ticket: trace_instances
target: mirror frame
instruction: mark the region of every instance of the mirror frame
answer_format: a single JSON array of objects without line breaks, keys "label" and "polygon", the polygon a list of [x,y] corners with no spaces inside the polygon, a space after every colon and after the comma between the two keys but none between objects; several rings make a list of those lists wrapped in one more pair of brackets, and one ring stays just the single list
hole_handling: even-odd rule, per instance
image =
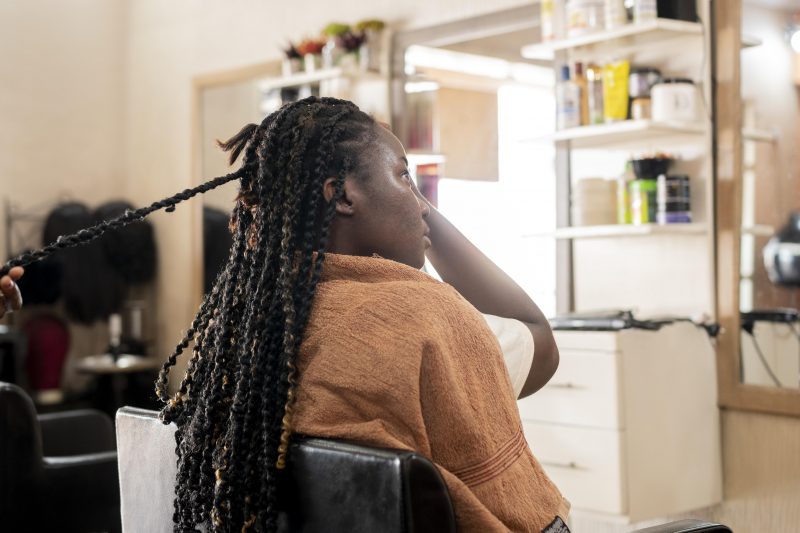
[{"label": "mirror frame", "polygon": [[[191,84],[190,121],[191,138],[190,143],[190,167],[192,187],[200,185],[203,180],[202,100],[203,90],[224,85],[235,84],[266,77],[279,76],[281,63],[280,59],[245,66],[193,76]],[[202,303],[203,295],[203,281],[204,277],[203,264],[204,251],[202,210],[203,202],[191,202],[192,215],[191,228],[192,239],[190,243],[191,257],[195,257],[195,264],[190,272],[192,291],[191,303],[192,309],[198,309]]]},{"label": "mirror frame", "polygon": [[742,209],[742,109],[740,72],[741,46],[742,1],[714,0],[712,4],[712,56],[714,107],[715,222],[717,319],[722,329],[717,341],[717,368],[719,403],[724,408],[784,415],[800,416],[800,389],[785,389],[741,383],[740,302],[739,292]]}]

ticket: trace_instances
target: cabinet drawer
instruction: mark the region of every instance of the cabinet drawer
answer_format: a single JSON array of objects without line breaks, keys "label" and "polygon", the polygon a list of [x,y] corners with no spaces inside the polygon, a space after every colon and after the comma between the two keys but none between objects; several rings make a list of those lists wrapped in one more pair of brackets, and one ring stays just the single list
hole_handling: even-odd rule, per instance
[{"label": "cabinet drawer", "polygon": [[584,331],[554,330],[554,335],[555,341],[560,351],[573,349],[582,350],[614,352],[619,351],[620,343],[620,337],[625,332],[611,331]]},{"label": "cabinet drawer", "polygon": [[536,393],[517,402],[522,420],[536,421],[612,429],[624,429],[625,425],[619,395],[618,358],[616,353],[576,350],[564,350],[561,354],[559,368],[549,383]]},{"label": "cabinet drawer", "polygon": [[624,431],[578,428],[528,422],[523,422],[525,436],[535,456],[553,482],[575,509],[622,515],[626,515],[628,510],[627,485],[624,473]]}]

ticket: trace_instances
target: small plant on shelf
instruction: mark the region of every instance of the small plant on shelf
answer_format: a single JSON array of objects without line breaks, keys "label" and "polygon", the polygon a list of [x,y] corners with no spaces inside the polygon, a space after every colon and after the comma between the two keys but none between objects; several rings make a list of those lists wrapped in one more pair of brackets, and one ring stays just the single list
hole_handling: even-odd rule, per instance
[{"label": "small plant on shelf", "polygon": [[330,23],[322,30],[322,34],[326,37],[327,42],[323,51],[323,64],[326,68],[330,68],[341,65],[346,54],[353,51],[351,49],[353,32],[350,25],[342,23]]},{"label": "small plant on shelf", "polygon": [[284,54],[284,58],[282,62],[282,72],[285,77],[300,72],[303,67],[303,57],[295,44],[290,41],[287,46],[283,50]]},{"label": "small plant on shelf", "polygon": [[363,38],[359,51],[359,64],[362,71],[380,71],[381,48],[382,40],[382,33],[386,26],[384,21],[377,19],[368,19],[358,22],[354,27],[356,32],[360,34]]},{"label": "small plant on shelf", "polygon": [[354,26],[356,31],[363,33],[372,32],[376,33],[382,31],[385,27],[385,22],[381,20],[377,19],[368,19],[359,22]]},{"label": "small plant on shelf", "polygon": [[305,68],[306,72],[313,72],[321,68],[322,63],[321,54],[326,42],[320,39],[306,38],[301,41],[297,46],[298,53],[304,58]]}]

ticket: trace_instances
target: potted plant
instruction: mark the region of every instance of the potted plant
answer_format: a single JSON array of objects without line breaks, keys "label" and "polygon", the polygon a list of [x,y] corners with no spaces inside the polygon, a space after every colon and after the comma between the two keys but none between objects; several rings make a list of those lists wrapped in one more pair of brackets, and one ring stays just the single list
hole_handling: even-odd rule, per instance
[{"label": "potted plant", "polygon": [[289,42],[287,47],[283,49],[284,54],[285,56],[282,61],[282,72],[283,76],[290,76],[301,71],[303,67],[303,60],[302,55],[293,43]]},{"label": "potted plant", "polygon": [[332,68],[338,65],[341,57],[345,52],[341,44],[340,37],[352,30],[348,24],[340,23],[330,23],[321,31],[326,41],[323,51],[323,64],[325,68]]},{"label": "potted plant", "polygon": [[336,37],[337,46],[343,52],[339,59],[339,65],[345,68],[355,70],[359,63],[359,52],[364,42],[364,34],[361,32],[356,32],[349,30],[342,33]]},{"label": "potted plant", "polygon": [[359,65],[362,71],[381,71],[381,48],[383,32],[385,25],[384,21],[376,19],[368,19],[358,22],[355,26],[355,30],[362,35],[362,40],[359,51]]},{"label": "potted plant", "polygon": [[321,53],[325,43],[318,39],[306,38],[297,45],[297,51],[303,58],[306,72],[313,72],[322,67],[322,62]]}]

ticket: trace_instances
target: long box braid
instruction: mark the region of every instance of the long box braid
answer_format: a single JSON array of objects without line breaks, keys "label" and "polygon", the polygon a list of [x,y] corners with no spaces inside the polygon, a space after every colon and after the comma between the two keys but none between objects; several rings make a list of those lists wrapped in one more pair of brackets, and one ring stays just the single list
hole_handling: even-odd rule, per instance
[{"label": "long box braid", "polygon": [[[229,152],[231,165],[244,153],[242,166],[233,173],[213,179],[198,186],[71,235],[59,237],[56,242],[8,261],[0,270],[1,276],[15,266],[26,266],[61,249],[83,245],[111,230],[142,219],[158,210],[174,211],[176,204],[236,179],[241,183],[231,220],[233,243],[227,261],[187,331],[163,365],[156,383],[156,393],[164,405],[160,415],[163,423],[176,423],[177,472],[173,519],[175,531],[195,531],[198,524],[218,532],[277,531],[279,473],[286,465],[291,433],[297,355],[311,308],[326,251],[336,203],[342,194],[345,176],[360,178],[359,165],[365,150],[377,139],[376,122],[348,101],[312,97],[287,105],[264,119],[260,125],[250,124],[220,147]],[[192,353],[184,376],[175,394],[168,394],[169,371],[191,343]],[[334,197],[326,204],[321,187],[327,177],[336,177]]]}]

